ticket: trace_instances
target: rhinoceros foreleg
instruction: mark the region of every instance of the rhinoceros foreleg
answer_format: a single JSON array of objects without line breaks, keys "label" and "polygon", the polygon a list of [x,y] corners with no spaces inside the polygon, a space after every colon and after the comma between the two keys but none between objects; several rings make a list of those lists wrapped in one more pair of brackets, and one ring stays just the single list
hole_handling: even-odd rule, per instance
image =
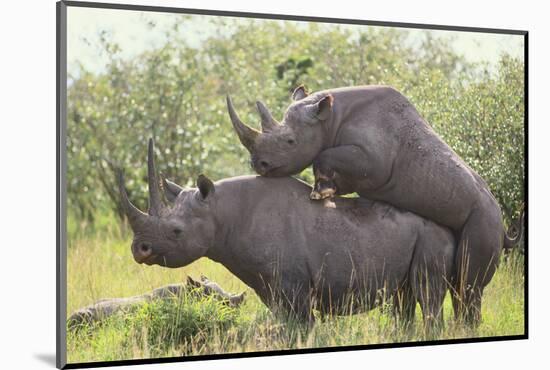
[{"label": "rhinoceros foreleg", "polygon": [[309,197],[313,200],[318,200],[331,198],[335,196],[337,192],[337,188],[335,183],[332,177],[333,175],[328,176],[320,172],[315,171],[315,183],[312,191]]},{"label": "rhinoceros foreleg", "polygon": [[315,178],[315,182],[314,189],[309,197],[315,200],[328,198],[337,194],[342,195],[348,194],[357,191],[357,183],[372,189],[387,181],[389,174],[386,169],[391,167],[391,165],[385,166],[382,159],[367,153],[359,147],[354,145],[348,145],[344,146],[339,146],[327,149],[320,153],[313,162],[313,167]]}]

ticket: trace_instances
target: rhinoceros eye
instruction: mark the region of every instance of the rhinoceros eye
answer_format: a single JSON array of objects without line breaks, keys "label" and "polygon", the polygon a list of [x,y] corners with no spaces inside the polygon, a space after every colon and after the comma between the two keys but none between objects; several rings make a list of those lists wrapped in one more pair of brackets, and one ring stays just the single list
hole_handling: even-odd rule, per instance
[{"label": "rhinoceros eye", "polygon": [[179,237],[182,233],[182,230],[178,228],[174,228],[172,231],[172,232],[175,237]]},{"label": "rhinoceros eye", "polygon": [[294,139],[288,139],[287,142],[289,145],[293,145],[297,143],[296,142]]}]

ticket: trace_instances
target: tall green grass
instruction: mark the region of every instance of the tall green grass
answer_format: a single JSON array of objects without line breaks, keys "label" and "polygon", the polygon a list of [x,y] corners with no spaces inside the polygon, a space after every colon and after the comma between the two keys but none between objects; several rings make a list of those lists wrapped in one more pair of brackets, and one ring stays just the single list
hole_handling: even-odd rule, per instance
[{"label": "tall green grass", "polygon": [[454,321],[450,296],[445,299],[445,329],[435,337],[424,332],[419,306],[417,311],[415,324],[407,328],[395,322],[390,313],[392,308],[387,305],[364,314],[340,317],[331,317],[317,322],[311,330],[300,324],[275,318],[253,292],[221,265],[204,258],[183,268],[173,269],[141,265],[134,262],[130,252],[130,238],[124,230],[109,226],[118,224],[112,220],[89,232],[84,225],[69,224],[68,277],[68,313],[103,298],[132,296],[145,293],[166,284],[184,281],[186,275],[197,277],[202,274],[219,283],[227,292],[247,291],[247,298],[239,308],[230,308],[211,298],[200,298],[195,294],[167,300],[146,303],[127,313],[116,315],[102,323],[68,332],[68,362],[83,362],[241,352],[383,343],[440,339],[516,335],[524,333],[524,292],[523,257],[515,254],[501,261],[501,265],[485,292],[482,312],[483,322],[475,331]]}]

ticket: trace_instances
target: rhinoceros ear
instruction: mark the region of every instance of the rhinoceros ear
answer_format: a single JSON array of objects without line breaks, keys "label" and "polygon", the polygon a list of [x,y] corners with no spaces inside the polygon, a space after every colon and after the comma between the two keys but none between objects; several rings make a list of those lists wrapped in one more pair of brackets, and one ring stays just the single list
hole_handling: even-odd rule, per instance
[{"label": "rhinoceros ear", "polygon": [[328,119],[331,115],[333,102],[333,96],[329,94],[322,98],[317,103],[309,105],[306,108],[311,118],[314,119],[323,121]]},{"label": "rhinoceros ear", "polygon": [[300,100],[308,96],[308,94],[304,85],[299,85],[294,91],[292,95],[292,99],[295,101]]},{"label": "rhinoceros ear", "polygon": [[215,193],[215,188],[213,182],[204,175],[200,174],[197,180],[197,186],[199,189],[202,199],[208,199],[206,198],[210,196]]},{"label": "rhinoceros ear", "polygon": [[191,286],[192,287],[196,288],[200,288],[202,286],[201,283],[193,279],[192,277],[188,276],[187,277],[187,284]]},{"label": "rhinoceros ear", "polygon": [[241,294],[230,296],[229,300],[230,302],[230,306],[235,307],[237,307],[243,302],[246,295],[246,292],[242,292]]}]

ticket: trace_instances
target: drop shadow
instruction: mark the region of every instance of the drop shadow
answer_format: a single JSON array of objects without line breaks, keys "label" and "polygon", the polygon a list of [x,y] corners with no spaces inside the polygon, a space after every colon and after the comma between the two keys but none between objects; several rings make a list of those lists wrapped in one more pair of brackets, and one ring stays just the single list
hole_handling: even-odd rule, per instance
[{"label": "drop shadow", "polygon": [[36,354],[35,352],[34,357],[44,363],[53,367],[56,367],[56,355],[51,353],[44,353]]}]

